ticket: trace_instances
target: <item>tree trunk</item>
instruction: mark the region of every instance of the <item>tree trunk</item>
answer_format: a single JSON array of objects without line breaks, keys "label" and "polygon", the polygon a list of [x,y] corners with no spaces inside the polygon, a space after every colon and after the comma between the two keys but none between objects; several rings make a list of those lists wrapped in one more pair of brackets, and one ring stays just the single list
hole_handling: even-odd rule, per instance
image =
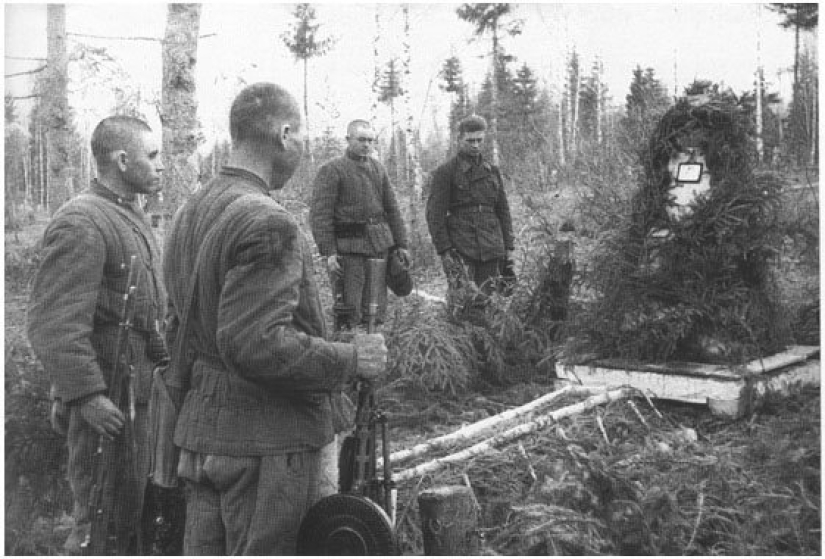
[{"label": "tree trunk", "polygon": [[602,87],[602,78],[603,68],[600,59],[597,63],[596,81],[595,85],[596,93],[596,123],[595,121],[596,140],[597,146],[601,147],[602,141],[602,114],[603,110]]},{"label": "tree trunk", "polygon": [[380,92],[380,86],[381,70],[379,56],[379,44],[381,36],[380,4],[375,4],[375,35],[373,39],[374,78],[373,85],[373,95],[371,107],[371,120],[374,126],[377,119],[378,107]]},{"label": "tree trunk", "polygon": [[197,103],[195,73],[201,4],[169,4],[162,54],[163,68],[161,121],[163,134],[164,190],[162,194],[153,196],[149,203],[149,212],[162,217],[158,222],[165,223],[196,187],[198,171],[193,159],[198,143]]},{"label": "tree trunk", "polygon": [[811,123],[809,140],[810,144],[810,152],[809,165],[814,166],[817,164],[818,156],[818,79],[815,75],[811,77],[813,82],[811,86],[812,93],[811,98]]},{"label": "tree trunk", "polygon": [[[407,177],[409,188],[409,213],[408,220],[411,237],[418,229],[418,208],[421,200],[422,182],[422,176],[417,147],[414,126],[414,119],[411,102],[411,68],[410,28],[409,15],[409,4],[404,4],[402,8],[403,12],[404,24],[403,62],[405,81],[408,86],[404,94],[404,104],[406,116],[406,128],[405,132],[407,163],[406,167],[408,170]],[[412,246],[418,246],[415,242]]]},{"label": "tree trunk", "polygon": [[314,163],[314,160],[311,148],[311,140],[309,119],[308,112],[308,57],[304,57],[303,62],[303,94],[304,116],[305,146],[304,145],[305,152],[308,156],[311,163]]},{"label": "tree trunk", "polygon": [[491,114],[490,131],[492,155],[492,163],[497,166],[500,164],[498,139],[498,79],[498,58],[499,54],[498,37],[498,22],[493,23],[493,33],[492,37],[493,45],[491,91]]},{"label": "tree trunk", "polygon": [[66,43],[66,19],[65,4],[47,4],[47,66],[44,93],[44,112],[47,128],[46,134],[47,184],[53,191],[47,195],[49,212],[53,212],[73,195],[71,163],[69,159],[69,148],[71,140],[71,116],[68,103],[68,57]]},{"label": "tree trunk", "polygon": [[560,167],[564,167],[566,163],[565,142],[565,131],[564,120],[565,106],[564,101],[565,93],[563,92],[561,101],[559,104],[559,109],[557,129],[558,135],[558,159]]},{"label": "tree trunk", "polygon": [[756,144],[758,163],[761,164],[764,160],[762,99],[763,77],[761,61],[761,6],[757,4],[757,35],[756,52],[757,60],[756,83]]},{"label": "tree trunk", "polygon": [[471,488],[461,485],[436,487],[421,493],[418,498],[419,510],[421,521],[425,556],[467,556],[476,555],[478,551],[478,538],[476,532],[478,525],[477,510]]}]

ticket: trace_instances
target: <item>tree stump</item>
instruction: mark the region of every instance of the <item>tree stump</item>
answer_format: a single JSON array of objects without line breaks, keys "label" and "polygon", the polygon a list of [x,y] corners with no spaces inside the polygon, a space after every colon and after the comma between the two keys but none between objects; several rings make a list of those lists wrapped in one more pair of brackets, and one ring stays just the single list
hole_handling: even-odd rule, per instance
[{"label": "tree stump", "polygon": [[477,525],[478,521],[474,498],[471,488],[461,485],[436,487],[421,493],[418,498],[419,511],[421,520],[425,556],[453,555],[475,555],[478,551]]}]

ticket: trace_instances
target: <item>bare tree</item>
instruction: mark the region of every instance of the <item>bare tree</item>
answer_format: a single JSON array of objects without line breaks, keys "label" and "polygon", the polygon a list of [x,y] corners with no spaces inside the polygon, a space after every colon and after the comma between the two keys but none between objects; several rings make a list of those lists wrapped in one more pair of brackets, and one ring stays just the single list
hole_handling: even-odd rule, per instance
[{"label": "bare tree", "polygon": [[163,73],[161,111],[161,119],[163,130],[163,156],[165,165],[162,204],[155,204],[161,199],[150,201],[150,212],[161,215],[166,219],[171,218],[177,208],[197,186],[198,172],[194,157],[199,138],[195,73],[201,4],[169,4],[163,46]]}]

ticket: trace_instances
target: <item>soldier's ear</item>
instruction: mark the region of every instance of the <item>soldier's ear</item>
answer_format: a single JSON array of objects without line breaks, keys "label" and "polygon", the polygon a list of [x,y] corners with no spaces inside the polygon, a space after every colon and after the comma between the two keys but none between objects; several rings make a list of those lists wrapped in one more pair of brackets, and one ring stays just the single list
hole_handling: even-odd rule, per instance
[{"label": "soldier's ear", "polygon": [[121,172],[125,172],[128,162],[128,158],[127,154],[125,150],[116,150],[110,153],[110,161],[112,165],[117,167]]}]

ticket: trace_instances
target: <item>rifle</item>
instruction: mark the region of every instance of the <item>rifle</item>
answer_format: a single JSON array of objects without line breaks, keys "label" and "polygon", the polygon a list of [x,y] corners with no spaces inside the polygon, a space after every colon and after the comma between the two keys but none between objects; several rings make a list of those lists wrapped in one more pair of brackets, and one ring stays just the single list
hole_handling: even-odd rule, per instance
[{"label": "rifle", "polygon": [[[134,435],[136,414],[133,375],[133,367],[127,363],[128,370],[124,370],[123,363],[128,360],[129,333],[133,326],[134,302],[138,279],[135,270],[135,258],[133,254],[128,267],[127,285],[123,298],[122,311],[115,342],[115,363],[108,389],[108,397],[119,409],[127,411],[128,420],[124,428],[122,440],[110,440],[101,434],[95,456],[93,478],[95,482],[90,495],[90,508],[92,515],[90,534],[83,546],[85,555],[125,555],[127,542],[119,541],[122,529],[114,513],[119,504],[116,498],[121,480],[118,479],[119,462],[123,461],[135,468],[136,479],[140,479],[137,461],[137,442]],[[137,554],[143,554],[142,529],[137,526]]]},{"label": "rifle", "polygon": [[[395,486],[392,480],[392,473],[386,415],[376,407],[373,385],[366,381],[358,381],[357,386],[358,392],[354,434],[347,437],[344,442],[339,462],[339,483],[341,491],[361,495],[370,499],[384,508],[389,517],[394,521],[394,492]],[[366,317],[368,334],[375,333],[375,322],[378,312],[379,290],[384,288],[382,279],[386,269],[386,261],[382,259],[367,259],[367,288],[368,300]],[[383,461],[383,478],[378,478],[377,467],[377,429],[380,425]]]},{"label": "rifle", "polygon": [[[398,555],[398,544],[394,528],[395,490],[392,476],[386,416],[376,408],[373,388],[370,382],[360,381],[356,384],[358,392],[355,431],[344,439],[339,458],[339,493],[325,497],[313,505],[304,517],[299,528],[296,548],[299,555],[327,556],[334,555],[364,556],[371,555]],[[383,277],[385,272],[386,261],[382,259],[367,259],[368,305],[367,320],[369,333],[374,333],[380,289],[384,289]],[[378,478],[376,450],[378,424],[381,428],[383,460],[383,478]]]}]

